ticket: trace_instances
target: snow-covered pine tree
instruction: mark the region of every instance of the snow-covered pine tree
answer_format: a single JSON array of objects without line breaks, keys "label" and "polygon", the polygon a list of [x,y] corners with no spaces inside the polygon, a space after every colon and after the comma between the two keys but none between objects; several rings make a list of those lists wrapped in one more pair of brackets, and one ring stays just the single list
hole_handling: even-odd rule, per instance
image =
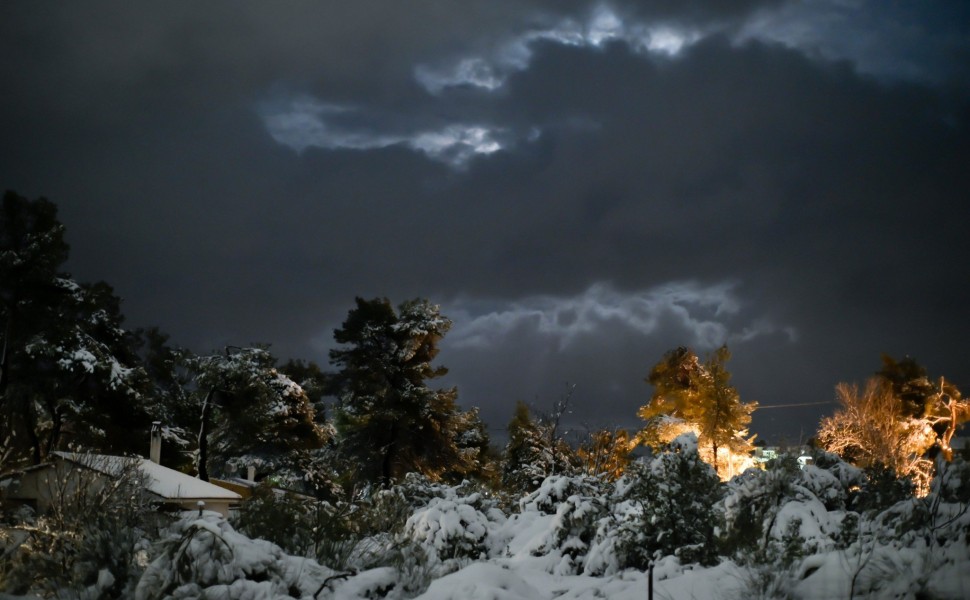
[{"label": "snow-covered pine tree", "polygon": [[718,554],[716,534],[720,516],[715,506],[723,494],[722,485],[712,467],[700,459],[695,434],[686,433],[673,440],[663,451],[647,463],[635,463],[616,484],[618,503],[636,508],[626,513],[618,533],[620,540],[618,547],[622,565],[626,567],[645,568],[654,560],[667,555],[677,555],[683,564],[694,563],[709,565],[716,563]]},{"label": "snow-covered pine tree", "polygon": [[513,493],[526,493],[537,489],[546,477],[556,474],[574,474],[574,453],[565,441],[552,435],[550,423],[534,418],[528,406],[519,400],[516,405],[512,420],[507,427],[509,440],[505,448],[502,472],[502,483],[504,488]]},{"label": "snow-covered pine tree", "polygon": [[9,465],[25,462],[40,463],[50,452],[73,442],[105,451],[130,452],[143,449],[154,416],[149,398],[150,382],[133,351],[129,334],[121,328],[120,302],[107,284],[80,285],[59,270],[69,254],[62,225],[57,219],[56,206],[45,199],[30,200],[8,191],[4,196],[0,222],[0,405],[0,447],[6,448],[0,461]]},{"label": "snow-covered pine tree", "polygon": [[265,348],[252,347],[248,348],[227,348],[225,353],[193,357],[190,362],[195,373],[196,395],[201,408],[201,419],[197,467],[200,477],[208,480],[210,466],[221,472],[245,466],[255,466],[258,472],[275,472],[285,469],[298,459],[300,452],[321,448],[326,440],[326,430],[316,422],[314,409],[302,388],[275,368],[276,358]]}]

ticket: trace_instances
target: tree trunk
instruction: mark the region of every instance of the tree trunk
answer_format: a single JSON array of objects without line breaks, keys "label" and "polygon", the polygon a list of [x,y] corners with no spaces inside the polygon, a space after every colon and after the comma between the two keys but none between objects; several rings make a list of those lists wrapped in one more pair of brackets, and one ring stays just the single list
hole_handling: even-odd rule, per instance
[{"label": "tree trunk", "polygon": [[51,413],[52,425],[47,444],[46,453],[47,456],[56,449],[58,444],[63,424],[63,419],[60,413],[57,409],[56,405],[49,405],[48,409]]},{"label": "tree trunk", "polygon": [[393,456],[395,451],[397,424],[392,422],[390,433],[390,441],[385,448],[382,464],[381,483],[382,487],[390,487],[392,480]]},{"label": "tree trunk", "polygon": [[713,460],[713,464],[715,471],[716,475],[720,476],[718,456],[718,445],[715,440],[712,444]]},{"label": "tree trunk", "polygon": [[208,449],[208,438],[210,426],[213,398],[216,390],[212,387],[207,394],[203,402],[202,408],[200,430],[198,440],[198,448],[197,470],[199,479],[208,482],[209,478],[207,469]]},{"label": "tree trunk", "polygon": [[9,380],[9,355],[8,351],[9,339],[11,331],[12,315],[9,315],[4,326],[3,341],[2,346],[0,346],[0,407],[2,407],[6,398],[6,392]]},{"label": "tree trunk", "polygon": [[24,422],[25,430],[31,445],[32,451],[32,461],[34,465],[39,465],[42,461],[42,457],[41,442],[36,430],[36,418],[32,409],[30,398],[23,398],[24,405],[22,412]]}]

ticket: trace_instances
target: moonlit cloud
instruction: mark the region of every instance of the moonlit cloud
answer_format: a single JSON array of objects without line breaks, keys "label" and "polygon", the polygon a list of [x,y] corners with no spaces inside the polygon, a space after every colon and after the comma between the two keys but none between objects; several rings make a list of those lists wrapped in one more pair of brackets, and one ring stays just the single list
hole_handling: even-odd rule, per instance
[{"label": "moonlit cloud", "polygon": [[504,148],[499,136],[505,132],[493,127],[455,123],[436,129],[399,132],[380,132],[341,122],[339,116],[360,111],[353,108],[326,104],[301,95],[281,105],[264,107],[260,112],[266,129],[275,141],[300,153],[311,147],[331,149],[369,150],[401,145],[423,153],[430,158],[460,169],[476,156],[492,154]]},{"label": "moonlit cloud", "polygon": [[[702,356],[726,341],[734,353],[730,368],[742,396],[767,403],[810,403],[830,399],[835,382],[871,375],[881,353],[915,356],[932,374],[970,385],[963,346],[970,335],[966,266],[952,257],[970,255],[964,205],[970,182],[970,3],[947,0],[744,0],[688,2],[613,0],[447,2],[243,3],[121,3],[96,0],[82,3],[7,2],[1,10],[0,178],[7,189],[56,202],[71,245],[70,271],[80,281],[106,280],[117,289],[130,327],[158,325],[178,344],[203,352],[229,344],[270,343],[278,356],[327,363],[335,328],[345,319],[355,297],[428,298],[454,321],[439,358],[465,407],[478,406],[491,427],[506,423],[517,399],[546,404],[569,381],[589,404],[584,416],[609,424],[633,418],[650,391],[642,379],[667,349],[689,344]],[[808,434],[823,408],[757,412],[752,430],[767,438]]]},{"label": "moonlit cloud", "polygon": [[794,328],[777,326],[767,317],[761,316],[749,323],[737,324],[743,307],[730,282],[704,286],[694,282],[673,282],[662,286],[634,292],[622,292],[605,283],[595,284],[574,297],[536,296],[514,301],[484,310],[480,304],[458,301],[448,308],[455,324],[448,341],[454,348],[501,347],[512,333],[526,333],[554,340],[562,350],[584,336],[601,335],[606,328],[617,327],[639,335],[650,336],[664,327],[674,327],[684,331],[691,345],[701,349],[711,349],[726,343],[742,343],[763,335],[782,333],[792,342],[796,335]]},{"label": "moonlit cloud", "polygon": [[[867,0],[817,0],[812,2],[789,2],[770,6],[754,13],[734,35],[735,42],[741,43],[750,40],[779,44],[799,51],[811,57],[830,61],[847,60],[859,71],[882,79],[933,82],[957,77],[966,71],[965,57],[970,53],[964,27],[970,15],[970,8],[929,0],[924,3],[884,3]],[[955,9],[965,14],[963,19],[943,16]]]},{"label": "moonlit cloud", "polygon": [[525,70],[531,65],[534,44],[542,41],[577,47],[600,48],[611,42],[622,42],[638,53],[674,57],[687,47],[701,40],[705,34],[698,29],[664,23],[646,24],[624,19],[607,5],[598,5],[583,23],[571,18],[561,20],[547,27],[533,29],[500,43],[488,54],[477,56],[463,56],[444,60],[436,65],[422,64],[415,67],[415,79],[430,93],[437,96],[449,87],[470,86],[489,91],[500,89],[509,75]]}]

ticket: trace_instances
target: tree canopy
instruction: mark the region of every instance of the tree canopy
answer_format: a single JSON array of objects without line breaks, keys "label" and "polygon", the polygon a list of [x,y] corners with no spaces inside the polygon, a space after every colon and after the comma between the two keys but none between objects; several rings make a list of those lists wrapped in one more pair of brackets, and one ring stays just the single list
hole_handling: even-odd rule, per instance
[{"label": "tree canopy", "polygon": [[656,448],[668,443],[686,431],[693,431],[697,436],[702,455],[722,476],[731,465],[733,457],[747,455],[752,448],[753,437],[747,437],[752,411],[758,406],[755,402],[741,402],[738,392],[730,383],[730,375],[724,364],[731,358],[727,346],[722,346],[702,364],[692,349],[681,347],[670,351],[652,368],[646,381],[656,388],[650,401],[639,410],[639,416],[648,423],[639,434],[641,441]]},{"label": "tree canopy", "polygon": [[388,484],[414,470],[434,479],[449,471],[472,471],[476,466],[465,462],[471,456],[459,447],[461,426],[474,420],[459,418],[460,412],[456,405],[457,389],[432,389],[427,382],[446,374],[447,368],[431,365],[439,351],[438,343],[451,327],[451,321],[440,314],[439,307],[423,299],[405,301],[395,309],[385,297],[366,300],[358,297],[344,324],[334,332],[334,339],[343,346],[330,352],[331,363],[339,369],[333,380],[338,400],[335,416],[341,451],[354,458],[363,479]]},{"label": "tree canopy", "polygon": [[8,191],[4,196],[0,222],[0,405],[0,437],[4,458],[14,464],[25,461],[39,463],[52,451],[65,447],[68,442],[118,452],[131,451],[136,443],[143,447],[157,407],[146,371],[140,365],[131,334],[123,329],[120,302],[106,283],[80,284],[60,270],[69,255],[62,224],[58,221],[56,206],[45,199],[30,200]]}]

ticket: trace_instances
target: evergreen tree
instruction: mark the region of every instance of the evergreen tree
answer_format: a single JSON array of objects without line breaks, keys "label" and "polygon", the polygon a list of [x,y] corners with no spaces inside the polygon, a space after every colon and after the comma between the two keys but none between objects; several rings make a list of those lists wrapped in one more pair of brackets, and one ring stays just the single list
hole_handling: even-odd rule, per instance
[{"label": "evergreen tree", "polygon": [[169,336],[155,327],[144,329],[138,329],[131,333],[132,348],[151,383],[149,404],[153,407],[152,415],[154,420],[160,422],[162,435],[161,464],[178,470],[184,470],[190,466],[198,427],[198,404],[191,393],[192,374],[186,366],[193,354],[186,349],[169,345]]},{"label": "evergreen tree", "polygon": [[480,418],[479,409],[475,407],[467,411],[460,411],[455,414],[454,433],[454,441],[459,453],[460,459],[446,474],[446,478],[457,484],[467,478],[472,478],[487,482],[494,483],[498,476],[497,469],[498,456],[491,445],[486,425]]},{"label": "evergreen tree", "polygon": [[[670,351],[651,371],[646,381],[656,388],[650,402],[641,408],[638,414],[648,423],[638,436],[642,442],[657,448],[686,431],[693,431],[697,435],[702,454],[720,475],[726,475],[730,456],[746,455],[751,452],[753,437],[748,437],[748,426],[757,403],[742,403],[736,389],[730,385],[730,375],[724,364],[731,358],[727,346],[722,346],[703,364],[692,350],[683,347]],[[727,449],[727,456],[723,456],[722,449]]]},{"label": "evergreen tree", "polygon": [[714,470],[699,457],[696,437],[691,433],[686,433],[664,446],[659,454],[648,462],[634,464],[617,484],[618,501],[638,505],[641,510],[629,512],[619,531],[619,552],[623,566],[644,569],[653,561],[668,555],[676,555],[683,564],[694,562],[706,565],[716,564],[718,553],[716,536],[721,520],[716,504],[723,497],[723,489]]},{"label": "evergreen tree", "polygon": [[907,356],[898,361],[883,353],[881,359],[883,366],[875,375],[889,383],[893,392],[903,403],[903,409],[907,417],[922,418],[926,413],[935,391],[933,384],[929,380],[926,369],[915,360]]},{"label": "evergreen tree", "polygon": [[303,388],[275,369],[275,358],[264,348],[227,348],[224,354],[194,357],[189,361],[195,374],[196,396],[202,408],[197,467],[200,478],[208,480],[211,464],[219,471],[252,465],[264,473],[283,469],[299,458],[299,452],[321,448],[326,440],[326,433],[315,420],[315,413]]},{"label": "evergreen tree", "polygon": [[575,457],[572,450],[565,441],[553,435],[553,423],[535,418],[527,405],[519,400],[507,429],[510,437],[505,449],[502,476],[502,485],[508,490],[519,493],[530,492],[538,488],[545,478],[557,474],[570,475],[575,469]]},{"label": "evergreen tree", "polygon": [[326,398],[331,395],[332,375],[322,371],[316,363],[292,358],[278,367],[279,372],[285,375],[295,382],[304,390],[308,399],[314,408],[318,422],[322,424],[326,424],[327,408]]},{"label": "evergreen tree", "polygon": [[81,285],[59,270],[68,255],[63,226],[57,219],[57,207],[45,199],[29,200],[11,192],[5,193],[0,214],[0,403],[0,444],[4,449],[0,461],[12,464],[27,461],[39,464],[51,451],[65,447],[68,441],[109,452],[143,452],[153,416],[149,380],[132,348],[131,336],[121,328],[120,302],[107,284]]},{"label": "evergreen tree", "polygon": [[340,369],[333,378],[338,400],[335,417],[341,450],[354,460],[363,479],[387,485],[410,472],[419,472],[434,480],[463,460],[456,439],[457,389],[432,389],[426,382],[448,372],[444,367],[433,367],[432,362],[438,354],[438,342],[451,327],[451,321],[440,314],[439,307],[421,299],[406,301],[395,310],[387,299],[365,300],[357,297],[356,304],[341,327],[334,332],[335,340],[344,346],[330,352],[331,362]]}]

